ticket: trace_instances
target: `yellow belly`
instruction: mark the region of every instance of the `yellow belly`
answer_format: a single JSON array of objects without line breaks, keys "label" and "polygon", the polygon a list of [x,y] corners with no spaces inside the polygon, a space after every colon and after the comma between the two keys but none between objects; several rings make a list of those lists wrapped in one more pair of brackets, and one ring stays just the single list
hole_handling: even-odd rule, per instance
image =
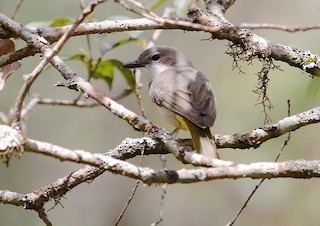
[{"label": "yellow belly", "polygon": [[188,130],[187,124],[182,116],[175,113],[171,111],[170,111],[164,107],[158,107],[159,110],[165,118],[170,124],[176,128],[186,130]]}]

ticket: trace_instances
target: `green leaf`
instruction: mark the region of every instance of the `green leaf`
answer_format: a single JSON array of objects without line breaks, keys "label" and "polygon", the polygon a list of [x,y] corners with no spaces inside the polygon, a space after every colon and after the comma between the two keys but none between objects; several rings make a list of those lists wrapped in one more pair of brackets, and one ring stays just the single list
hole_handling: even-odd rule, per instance
[{"label": "green leaf", "polygon": [[[114,66],[110,60],[101,60],[99,63],[97,60],[93,60],[91,66],[90,71],[93,72],[92,77],[96,79],[101,79],[105,81],[108,85],[109,89],[111,89],[114,76]],[[89,66],[88,62],[87,64],[87,68]]]},{"label": "green leaf", "polygon": [[69,60],[67,61],[75,60],[79,60],[83,62],[85,62],[85,60],[86,56],[82,53],[78,54],[77,54],[70,56],[61,57],[63,61],[64,60]]},{"label": "green leaf", "polygon": [[72,18],[64,17],[57,17],[59,18],[55,18],[51,23],[49,26],[52,27],[56,27],[68,25],[72,23],[73,21],[73,19]]},{"label": "green leaf", "polygon": [[114,67],[116,67],[122,74],[130,87],[132,91],[135,91],[135,81],[133,73],[129,69],[125,68],[122,68],[123,63],[120,61],[115,59],[111,59],[109,60],[101,60],[97,66],[98,61],[93,61],[91,71],[92,69],[93,75],[92,73],[93,78],[98,79],[103,79],[108,85],[110,89],[112,88],[112,84],[114,76]]},{"label": "green leaf", "polygon": [[122,68],[123,63],[120,61],[115,59],[103,60],[103,59],[99,61],[95,59],[90,62],[89,56],[88,55],[84,50],[79,50],[82,52],[81,53],[70,56],[65,59],[66,60],[78,60],[82,62],[83,62],[87,69],[91,71],[92,75],[91,76],[95,79],[101,79],[105,81],[110,89],[112,88],[112,84],[114,76],[114,68],[117,68],[121,73],[124,77],[127,83],[130,87],[133,92],[134,92],[136,87],[135,80],[133,73],[129,69],[125,68]]},{"label": "green leaf", "polygon": [[119,41],[112,44],[106,43],[104,43],[104,44],[100,46],[100,51],[103,55],[104,54],[109,51],[115,48],[119,47],[123,45],[131,42],[134,42],[138,39],[136,38],[128,37],[130,38],[127,38],[120,40]]},{"label": "green leaf", "polygon": [[81,51],[81,53],[70,56],[65,59],[70,61],[73,60],[78,60],[82,62],[88,70],[92,73],[91,76],[95,79],[101,79],[105,81],[110,89],[111,89],[114,75],[114,65],[108,60],[100,60],[95,59],[91,61],[87,52],[83,50],[79,50]]},{"label": "green leaf", "polygon": [[152,11],[164,4],[166,1],[167,0],[158,0],[153,3],[152,4],[149,8],[150,11]]},{"label": "green leaf", "polygon": [[128,85],[130,86],[132,91],[135,92],[136,86],[135,79],[133,74],[132,71],[126,68],[122,68],[123,62],[120,61],[115,59],[111,59],[110,61],[114,66],[118,68],[118,69],[122,74],[126,80]]},{"label": "green leaf", "polygon": [[89,63],[90,59],[89,61],[89,55],[85,50],[80,48],[80,53],[76,54],[69,56],[71,55],[63,55],[61,56],[62,60],[70,61],[74,60],[78,60],[83,62],[84,63]]}]

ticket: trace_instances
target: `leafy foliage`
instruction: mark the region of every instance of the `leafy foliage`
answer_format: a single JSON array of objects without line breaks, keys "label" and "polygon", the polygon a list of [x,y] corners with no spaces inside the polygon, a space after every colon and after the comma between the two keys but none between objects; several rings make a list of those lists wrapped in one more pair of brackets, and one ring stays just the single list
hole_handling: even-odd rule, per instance
[{"label": "leafy foliage", "polygon": [[88,53],[83,50],[82,49],[80,54],[76,54],[67,59],[68,60],[78,60],[84,63],[89,72],[89,76],[91,79],[91,77],[95,79],[101,79],[105,81],[110,89],[112,88],[112,84],[114,76],[114,70],[115,68],[119,70],[124,77],[127,83],[130,87],[133,92],[135,89],[135,80],[133,74],[129,69],[123,68],[122,69],[123,62],[120,61],[116,59],[101,59],[103,58],[96,59],[92,59],[90,58]]},{"label": "leafy foliage", "polygon": [[64,17],[59,17],[57,18],[56,18],[51,22],[50,27],[56,27],[68,25],[72,23],[73,21],[73,19],[72,18]]}]

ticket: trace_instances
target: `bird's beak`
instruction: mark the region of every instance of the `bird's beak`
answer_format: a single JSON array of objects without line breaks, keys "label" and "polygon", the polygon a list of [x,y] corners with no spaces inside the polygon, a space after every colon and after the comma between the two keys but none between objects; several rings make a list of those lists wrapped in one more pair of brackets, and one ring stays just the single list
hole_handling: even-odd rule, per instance
[{"label": "bird's beak", "polygon": [[145,67],[146,64],[142,62],[138,61],[140,60],[136,60],[134,61],[130,61],[122,65],[122,68],[136,68]]}]

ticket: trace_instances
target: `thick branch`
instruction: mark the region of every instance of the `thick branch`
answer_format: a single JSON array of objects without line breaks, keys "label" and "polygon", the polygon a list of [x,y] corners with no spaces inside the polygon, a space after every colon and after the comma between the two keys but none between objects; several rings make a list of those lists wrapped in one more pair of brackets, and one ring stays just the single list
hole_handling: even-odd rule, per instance
[{"label": "thick branch", "polygon": [[[98,168],[97,170],[103,169],[118,174],[126,176],[131,178],[138,179],[148,184],[157,183],[186,183],[199,182],[205,180],[224,179],[229,178],[234,179],[246,177],[255,179],[262,178],[291,177],[296,178],[308,178],[320,176],[320,161],[306,161],[302,160],[296,161],[291,161],[279,163],[267,162],[247,164],[237,164],[233,162],[214,159],[210,159],[212,167],[187,170],[183,169],[175,171],[170,170],[166,171],[158,171],[145,167],[138,167],[130,163],[110,157],[112,155],[121,159],[125,155],[119,153],[133,152],[137,150],[141,150],[142,146],[146,147],[146,155],[154,150],[155,142],[144,137],[144,141],[137,139],[130,141],[132,147],[140,147],[137,149],[131,148],[125,149],[127,141],[120,145],[114,150],[106,154],[93,154],[89,152],[77,150],[70,150],[50,144],[38,141],[28,140],[25,146],[25,150],[46,155],[63,160],[89,164]],[[201,155],[191,152],[184,152],[185,155],[190,154],[190,159],[195,160],[192,164],[207,165],[209,160]],[[172,178],[173,175],[179,178]],[[203,173],[202,177],[198,176]]]},{"label": "thick branch", "polygon": [[[204,168],[185,170],[187,169],[176,170],[163,170],[157,171],[147,168],[140,168],[131,173],[132,177],[140,180],[147,184],[171,183],[190,183],[199,182],[217,179],[229,179],[250,178],[254,179],[267,178],[285,178],[289,177],[294,178],[301,178],[306,179],[316,177],[320,177],[320,161],[311,161],[299,160],[297,161],[293,161],[278,163],[253,163],[248,165],[240,164],[234,166],[217,168]],[[23,206],[28,209],[38,209],[44,205],[50,198],[59,199],[72,188],[86,181],[90,181],[105,171],[104,169],[88,166],[85,167],[63,178],[58,179],[57,181],[34,192],[24,195],[8,191],[0,191],[0,203],[7,204],[11,204],[19,206]]]},{"label": "thick branch", "polygon": [[116,148],[105,154],[93,154],[89,152],[78,150],[71,150],[47,143],[28,139],[24,145],[24,150],[53,157],[62,160],[71,161],[90,165],[74,172],[54,182],[31,193],[25,195],[7,191],[0,191],[0,203],[22,206],[29,209],[41,210],[44,204],[51,199],[59,200],[65,194],[73,188],[87,181],[91,181],[106,171],[107,171],[139,180],[147,184],[171,183],[192,183],[220,179],[231,179],[250,178],[254,179],[265,178],[279,178],[283,177],[300,178],[320,177],[320,161],[306,161],[302,160],[277,163],[267,162],[247,164],[237,164],[229,161],[215,160],[210,160],[198,154],[180,149],[181,155],[185,156],[185,161],[190,161],[190,163],[197,165],[209,166],[210,161],[215,168],[207,168],[172,170],[156,170],[145,167],[139,167],[124,161],[116,159],[127,159],[141,154],[141,149],[146,154],[168,153],[166,148],[174,146],[170,140],[169,144],[158,143],[150,138],[142,138],[138,139],[126,139]]},{"label": "thick branch", "polygon": [[228,8],[232,6],[235,2],[237,0],[208,0],[205,2],[207,11],[211,13],[219,10],[224,13],[225,12],[226,12]]},{"label": "thick branch", "polygon": [[[237,45],[241,45],[246,52],[249,59],[255,56],[262,57],[270,57],[287,63],[292,66],[297,67],[313,75],[319,76],[320,71],[319,66],[320,58],[315,54],[313,54],[306,50],[300,50],[296,48],[269,41],[244,29],[240,26],[233,26],[223,15],[223,10],[221,13],[207,14],[198,9],[192,9],[188,16],[193,22],[163,18],[158,19],[158,22],[150,19],[117,20],[113,21],[108,20],[94,23],[86,23],[80,24],[78,28],[74,31],[73,35],[82,35],[102,33],[110,33],[136,30],[177,29],[193,31],[201,31],[210,32],[214,38],[228,40]],[[43,28],[31,27],[26,28],[33,33],[43,37],[51,43],[56,41],[69,29],[71,25],[67,26],[54,28]],[[19,51],[0,57],[0,66],[5,65],[27,56],[35,54],[35,51],[28,47],[28,49],[23,49]],[[9,35],[3,36],[0,35],[1,39]],[[211,8],[211,13],[215,8]],[[0,18],[0,23],[4,22]]]},{"label": "thick branch", "polygon": [[28,141],[26,147],[26,151],[33,151],[44,154],[43,152],[50,152],[50,156],[65,160],[87,163],[95,166],[99,165],[99,167],[87,166],[65,177],[61,178],[55,182],[38,190],[28,194],[24,195],[7,191],[0,191],[0,199],[2,203],[8,203],[16,205],[23,205],[27,208],[35,209],[41,207],[51,198],[58,199],[74,187],[82,183],[93,179],[107,170],[114,173],[136,179],[138,179],[147,184],[171,183],[190,183],[221,179],[229,179],[250,178],[254,179],[269,178],[285,178],[289,177],[294,178],[306,178],[320,177],[320,161],[308,161],[302,160],[283,162],[280,163],[266,162],[246,164],[237,164],[230,162],[226,162],[225,166],[214,168],[207,168],[172,170],[155,170],[145,167],[138,167],[126,162],[119,160],[100,154],[92,154],[88,152],[80,151],[73,151],[65,149],[52,145],[37,141]]},{"label": "thick branch", "polygon": [[282,135],[296,130],[304,126],[320,122],[320,107],[317,107],[310,110],[285,118],[281,120],[276,123],[259,128],[257,128],[250,132],[245,134],[235,134],[231,136],[229,135],[216,135],[215,140],[218,148],[239,148],[244,149],[253,147],[256,148],[260,146],[264,142],[270,139],[278,137]]},{"label": "thick branch", "polygon": [[23,206],[24,204],[23,199],[24,195],[19,193],[13,192],[6,190],[0,190],[0,203],[3,204],[9,204],[17,206]]},{"label": "thick branch", "polygon": [[[137,151],[141,151],[141,145],[147,146],[146,153],[150,153],[155,142],[148,138],[143,141],[127,141],[120,145],[115,149],[108,153],[109,156],[101,154],[93,154],[83,151],[76,151],[70,150],[46,143],[32,140],[28,140],[25,147],[26,151],[30,151],[48,155],[59,159],[90,164],[95,166],[87,166],[75,172],[33,192],[25,195],[7,191],[0,191],[0,199],[1,203],[9,203],[14,205],[23,206],[28,209],[38,209],[43,207],[44,203],[48,202],[52,198],[57,200],[60,198],[74,187],[82,183],[92,180],[103,173],[107,170],[114,173],[136,179],[138,179],[147,184],[171,183],[190,183],[221,179],[229,179],[250,178],[254,179],[265,178],[277,178],[281,177],[304,178],[320,177],[320,161],[306,161],[302,160],[277,163],[268,163],[236,164],[231,162],[223,161],[226,165],[215,168],[207,168],[172,170],[155,170],[145,167],[138,167],[126,162],[110,157],[111,156],[120,158],[124,158],[127,154],[122,155],[121,153],[125,153]],[[131,147],[135,145],[140,146],[136,150],[132,149],[126,149],[129,142]]]}]

